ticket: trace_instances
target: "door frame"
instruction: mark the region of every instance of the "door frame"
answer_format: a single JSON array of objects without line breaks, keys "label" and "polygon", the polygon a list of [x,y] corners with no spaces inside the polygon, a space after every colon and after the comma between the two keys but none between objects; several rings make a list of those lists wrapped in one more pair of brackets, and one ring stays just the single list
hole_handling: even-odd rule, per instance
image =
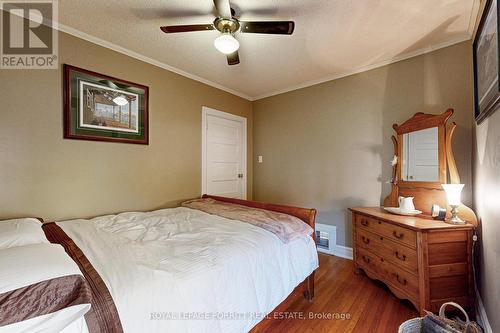
[{"label": "door frame", "polygon": [[207,174],[206,176],[207,158],[207,116],[214,116],[220,118],[239,122],[243,124],[243,153],[242,151],[243,159],[243,164],[242,168],[243,178],[243,199],[247,199],[247,183],[248,179],[247,174],[247,118],[228,113],[204,106],[202,106],[202,147],[201,151],[202,155],[202,165],[201,194],[206,194],[206,182]]}]

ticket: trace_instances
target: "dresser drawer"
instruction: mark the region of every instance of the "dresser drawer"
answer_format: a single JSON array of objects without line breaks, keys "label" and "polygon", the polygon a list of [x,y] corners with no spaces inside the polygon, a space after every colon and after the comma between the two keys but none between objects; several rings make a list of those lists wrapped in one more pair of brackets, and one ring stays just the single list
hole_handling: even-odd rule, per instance
[{"label": "dresser drawer", "polygon": [[384,259],[365,249],[358,247],[356,249],[356,262],[358,266],[369,271],[368,273],[374,273],[376,278],[387,284],[396,288],[402,291],[411,299],[418,300],[419,291],[418,286],[418,277],[385,260]]},{"label": "dresser drawer", "polygon": [[409,229],[404,228],[373,218],[358,214],[356,214],[355,223],[357,228],[362,228],[374,233],[378,234],[387,238],[414,248],[416,248],[416,233]]},{"label": "dresser drawer", "polygon": [[386,237],[374,234],[362,228],[358,228],[356,232],[356,244],[369,250],[375,253],[379,256],[391,262],[397,266],[403,267],[416,275],[418,271],[418,257],[416,249],[412,249],[386,238]]},{"label": "dresser drawer", "polygon": [[419,291],[418,277],[403,270],[399,267],[388,262],[384,262],[384,268],[386,275],[387,282],[400,289],[404,291],[411,296],[418,299]]},{"label": "dresser drawer", "polygon": [[386,273],[384,270],[382,265],[383,259],[372,253],[364,249],[357,247],[356,250],[356,263],[362,268],[364,268],[376,274],[379,279],[384,280]]}]

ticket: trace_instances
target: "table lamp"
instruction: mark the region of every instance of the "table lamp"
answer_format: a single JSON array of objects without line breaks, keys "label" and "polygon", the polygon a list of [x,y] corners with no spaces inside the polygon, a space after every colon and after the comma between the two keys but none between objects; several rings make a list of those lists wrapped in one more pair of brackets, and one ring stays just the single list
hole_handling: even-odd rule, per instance
[{"label": "table lamp", "polygon": [[461,194],[464,184],[441,184],[445,191],[448,203],[452,209],[451,210],[452,215],[450,219],[445,221],[451,224],[465,224],[467,223],[458,217],[458,208],[461,204]]}]

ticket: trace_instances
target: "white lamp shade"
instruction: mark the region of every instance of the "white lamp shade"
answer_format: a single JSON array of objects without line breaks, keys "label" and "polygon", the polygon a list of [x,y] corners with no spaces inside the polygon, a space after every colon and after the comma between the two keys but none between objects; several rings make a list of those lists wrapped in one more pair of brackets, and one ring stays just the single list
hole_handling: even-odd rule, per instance
[{"label": "white lamp shade", "polygon": [[442,184],[443,189],[444,188],[447,198],[448,204],[451,206],[457,206],[461,204],[461,193],[464,186],[464,184]]},{"label": "white lamp shade", "polygon": [[128,100],[124,97],[122,96],[118,96],[113,99],[113,101],[114,103],[120,106],[124,106],[124,105],[128,104]]},{"label": "white lamp shade", "polygon": [[214,45],[216,49],[222,53],[226,54],[230,54],[238,50],[239,48],[239,42],[229,33],[225,33],[215,39],[214,41]]}]

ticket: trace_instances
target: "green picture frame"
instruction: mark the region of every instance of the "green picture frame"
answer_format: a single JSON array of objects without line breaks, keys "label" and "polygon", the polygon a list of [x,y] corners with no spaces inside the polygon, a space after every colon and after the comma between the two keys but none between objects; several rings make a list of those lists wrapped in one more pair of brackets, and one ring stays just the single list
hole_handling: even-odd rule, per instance
[{"label": "green picture frame", "polygon": [[69,139],[140,144],[146,145],[149,143],[149,128],[148,105],[149,88],[146,86],[65,64],[64,69],[64,138]]}]

